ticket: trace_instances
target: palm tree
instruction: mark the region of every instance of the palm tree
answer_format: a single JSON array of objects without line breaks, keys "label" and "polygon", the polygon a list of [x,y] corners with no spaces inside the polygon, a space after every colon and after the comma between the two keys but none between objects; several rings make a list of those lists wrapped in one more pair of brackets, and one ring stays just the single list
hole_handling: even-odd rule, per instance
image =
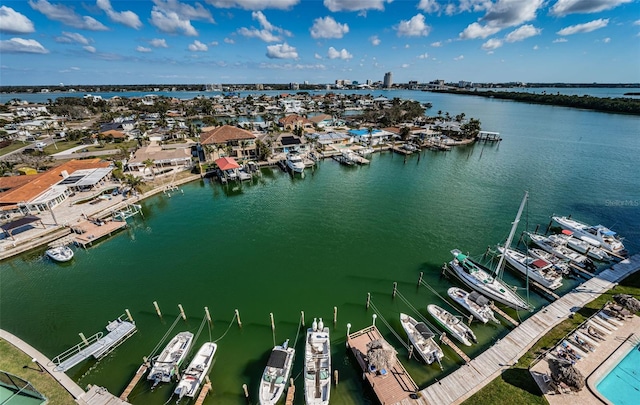
[{"label": "palm tree", "polygon": [[126,174],[124,179],[124,183],[137,193],[142,191],[142,186],[144,183],[143,179],[139,177],[135,176],[131,174]]},{"label": "palm tree", "polygon": [[367,132],[369,136],[369,147],[373,146],[372,145],[372,138],[373,128],[374,127],[370,126],[367,128]]},{"label": "palm tree", "polygon": [[153,180],[155,180],[155,173],[153,169],[153,168],[155,165],[155,164],[154,160],[150,159],[147,159],[142,162],[143,163],[145,167],[145,171],[149,168],[152,175]]}]

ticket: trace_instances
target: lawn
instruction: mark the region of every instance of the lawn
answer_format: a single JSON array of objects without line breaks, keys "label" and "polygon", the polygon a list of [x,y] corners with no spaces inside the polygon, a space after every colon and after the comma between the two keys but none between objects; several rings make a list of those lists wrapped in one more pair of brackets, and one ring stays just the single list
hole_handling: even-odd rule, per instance
[{"label": "lawn", "polygon": [[620,282],[618,286],[595,299],[582,308],[572,317],[560,323],[542,338],[526,353],[520,359],[512,368],[504,371],[501,375],[464,402],[465,405],[491,405],[499,403],[548,404],[528,370],[533,360],[541,354],[554,347],[571,331],[604,306],[607,301],[613,301],[612,296],[618,294],[629,294],[640,298],[640,272],[636,272]]},{"label": "lawn", "polygon": [[72,396],[50,375],[46,372],[39,371],[38,366],[33,364],[30,357],[3,339],[0,339],[0,370],[13,374],[28,381],[42,394],[48,399],[50,404],[69,405],[74,405],[75,403]]}]

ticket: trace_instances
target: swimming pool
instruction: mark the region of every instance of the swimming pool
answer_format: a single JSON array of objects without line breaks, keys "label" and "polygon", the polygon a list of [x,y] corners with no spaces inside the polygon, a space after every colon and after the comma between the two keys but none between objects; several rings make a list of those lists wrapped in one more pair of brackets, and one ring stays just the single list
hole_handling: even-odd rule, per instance
[{"label": "swimming pool", "polygon": [[607,400],[616,405],[637,404],[640,391],[640,344],[638,344],[605,376],[596,384],[596,388]]}]

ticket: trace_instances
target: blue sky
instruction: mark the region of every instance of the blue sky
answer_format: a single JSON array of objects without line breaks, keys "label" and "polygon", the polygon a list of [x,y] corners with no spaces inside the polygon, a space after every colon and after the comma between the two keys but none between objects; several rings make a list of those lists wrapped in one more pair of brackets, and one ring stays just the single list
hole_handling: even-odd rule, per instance
[{"label": "blue sky", "polygon": [[182,1],[176,0],[130,1],[110,0],[3,0],[0,7],[0,85],[194,83],[332,83],[337,79],[382,81],[385,72],[392,71],[394,82],[442,80],[484,82],[640,82],[640,0],[219,0]]}]

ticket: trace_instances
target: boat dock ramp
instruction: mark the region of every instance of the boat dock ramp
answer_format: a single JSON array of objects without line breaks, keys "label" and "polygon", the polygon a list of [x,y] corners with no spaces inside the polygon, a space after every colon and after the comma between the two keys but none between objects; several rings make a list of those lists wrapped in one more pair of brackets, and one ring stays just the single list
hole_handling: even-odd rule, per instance
[{"label": "boat dock ramp", "polygon": [[112,351],[129,337],[136,332],[136,327],[133,322],[122,320],[122,316],[117,319],[109,323],[106,328],[108,332],[104,337],[102,332],[97,333],[88,339],[81,335],[83,341],[75,346],[52,359],[52,362],[56,365],[55,370],[65,372],[81,362],[92,356],[98,360]]},{"label": "boat dock ramp", "polygon": [[386,342],[375,325],[347,335],[347,345],[351,350],[363,373],[363,377],[369,384],[381,404],[426,405],[429,403],[417,395],[419,388],[405,369],[401,362],[393,355],[394,364],[389,370],[371,371],[367,362],[367,344],[378,339],[386,344]]}]

